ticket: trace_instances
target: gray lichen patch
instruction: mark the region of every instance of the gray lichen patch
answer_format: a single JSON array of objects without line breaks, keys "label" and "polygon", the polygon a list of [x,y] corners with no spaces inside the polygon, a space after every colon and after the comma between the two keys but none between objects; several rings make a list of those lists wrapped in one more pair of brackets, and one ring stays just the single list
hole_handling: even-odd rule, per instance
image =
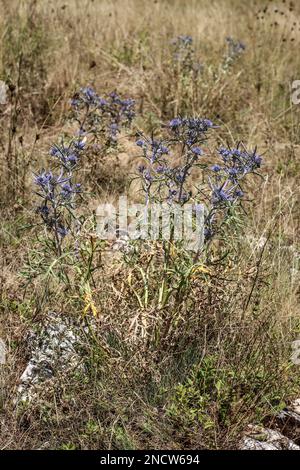
[{"label": "gray lichen patch", "polygon": [[87,328],[65,316],[55,313],[49,313],[43,327],[37,332],[31,331],[28,342],[31,350],[31,356],[23,373],[20,378],[20,384],[18,388],[18,394],[17,401],[30,401],[33,397],[36,387],[60,373],[67,373],[72,370],[83,369],[83,359],[80,353],[80,346],[83,342]]}]

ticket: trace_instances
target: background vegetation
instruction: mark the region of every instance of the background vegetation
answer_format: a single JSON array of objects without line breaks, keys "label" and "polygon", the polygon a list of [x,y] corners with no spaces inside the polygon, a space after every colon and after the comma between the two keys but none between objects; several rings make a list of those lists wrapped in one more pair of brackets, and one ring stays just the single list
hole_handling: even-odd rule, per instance
[{"label": "background vegetation", "polygon": [[[7,365],[1,366],[0,417],[0,448],[110,449],[167,448],[235,448],[247,424],[267,422],[291,400],[299,395],[299,368],[290,362],[292,340],[299,339],[299,221],[300,107],[291,103],[291,83],[300,77],[300,7],[288,1],[198,0],[124,0],[2,1],[0,24],[1,39],[0,78],[9,86],[7,103],[0,106],[0,196],[1,223],[0,322],[1,336],[8,346]],[[32,174],[46,166],[50,147],[61,136],[73,131],[70,102],[79,87],[92,85],[101,95],[116,90],[123,96],[135,99],[137,116],[130,130],[123,133],[118,146],[107,152],[96,152],[83,162],[82,178],[90,197],[85,199],[80,209],[91,215],[99,201],[114,201],[126,188],[135,195],[129,180],[137,167],[135,137],[140,130],[149,134],[177,115],[196,115],[210,119],[219,126],[210,144],[235,146],[241,140],[247,148],[257,147],[263,156],[262,178],[256,178],[248,188],[244,211],[226,233],[226,239],[218,238],[202,268],[188,272],[180,250],[174,250],[168,275],[169,295],[163,305],[157,294],[166,278],[159,245],[148,252],[141,250],[133,263],[110,251],[87,233],[81,241],[82,261],[75,267],[66,261],[53,267],[43,248],[46,235],[37,223],[36,199],[33,193]],[[85,369],[57,375],[37,390],[31,403],[16,405],[14,400],[21,375],[29,358],[28,331],[39,328],[49,310],[93,326],[81,346]],[[193,39],[192,67],[174,59],[172,40],[180,35],[191,35]],[[241,41],[246,47],[242,54],[231,55],[226,37]]]}]

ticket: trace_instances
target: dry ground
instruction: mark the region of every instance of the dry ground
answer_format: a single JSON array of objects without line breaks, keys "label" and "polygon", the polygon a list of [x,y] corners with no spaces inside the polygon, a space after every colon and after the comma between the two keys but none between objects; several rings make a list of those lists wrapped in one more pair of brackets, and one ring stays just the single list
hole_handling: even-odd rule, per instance
[{"label": "dry ground", "polygon": [[[2,0],[0,24],[1,40],[0,78],[9,85],[7,104],[0,105],[1,274],[0,335],[8,345],[7,364],[0,369],[2,385],[0,400],[0,448],[17,448],[230,448],[236,446],[242,429],[250,422],[262,423],[299,394],[299,367],[290,363],[291,342],[299,337],[299,230],[300,106],[291,102],[291,83],[300,78],[300,9],[297,2],[282,1],[204,0],[120,0],[10,1]],[[162,312],[158,308],[155,293],[160,287],[160,252],[158,247],[149,274],[149,303],[141,306],[133,292],[143,293],[143,280],[137,266],[148,267],[149,253],[142,253],[136,265],[125,264],[119,257],[108,257],[100,250],[95,259],[102,267],[95,274],[91,295],[97,312],[94,333],[84,342],[85,374],[72,373],[57,377],[40,389],[32,404],[16,406],[14,399],[20,376],[29,357],[27,332],[41,324],[48,311],[81,319],[86,297],[79,271],[71,273],[72,284],[67,288],[54,278],[28,278],[28,259],[42,259],[32,184],[32,173],[46,164],[49,147],[61,134],[70,132],[70,99],[80,86],[91,85],[101,94],[116,90],[122,95],[136,99],[138,113],[131,131],[122,138],[118,151],[85,166],[82,177],[92,196],[82,209],[90,214],[97,200],[112,200],[129,185],[129,174],[136,169],[135,133],[139,130],[149,132],[179,114],[207,117],[219,125],[215,139],[216,143],[233,145],[242,140],[247,147],[257,146],[264,158],[263,179],[253,180],[240,230],[228,234],[229,255],[225,263],[211,265],[209,276],[203,272],[192,279],[188,298],[177,304],[174,297]],[[181,34],[192,35],[195,61],[202,66],[200,74],[186,73],[173,64],[171,40]],[[246,46],[244,53],[226,65],[226,36],[241,40]],[[88,254],[91,248],[89,237],[82,241]],[[213,256],[219,258],[217,245]]]}]

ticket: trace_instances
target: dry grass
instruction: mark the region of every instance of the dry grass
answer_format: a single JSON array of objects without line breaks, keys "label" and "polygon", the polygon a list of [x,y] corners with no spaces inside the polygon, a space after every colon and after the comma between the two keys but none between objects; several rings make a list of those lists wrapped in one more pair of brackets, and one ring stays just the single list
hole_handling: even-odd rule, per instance
[{"label": "dry grass", "polygon": [[[221,0],[169,0],[35,1],[1,1],[2,14],[0,19],[1,45],[0,77],[10,85],[8,104],[0,106],[1,282],[0,335],[8,343],[8,364],[0,370],[3,383],[0,398],[1,448],[230,448],[236,446],[241,430],[250,422],[262,422],[299,393],[298,369],[289,361],[291,341],[299,335],[299,122],[300,107],[291,103],[291,82],[299,78],[300,8],[288,2]],[[92,295],[99,315],[96,321],[96,332],[84,345],[85,375],[58,376],[40,390],[33,404],[17,409],[12,400],[28,355],[26,332],[43,321],[44,312],[52,310],[74,317],[81,317],[85,302],[80,276],[71,270],[72,285],[67,288],[55,279],[35,280],[26,288],[21,273],[31,251],[39,248],[36,228],[30,227],[35,218],[31,184],[31,173],[44,165],[49,146],[61,134],[70,130],[69,99],[79,86],[92,84],[100,93],[115,90],[136,100],[139,113],[131,135],[124,137],[119,150],[97,164],[87,163],[83,178],[94,192],[94,201],[89,203],[91,210],[98,199],[112,201],[128,184],[129,174],[135,167],[134,133],[138,130],[150,131],[178,113],[194,114],[209,118],[220,124],[215,141],[231,145],[241,140],[248,146],[257,146],[264,155],[263,180],[257,180],[249,192],[253,201],[248,204],[241,228],[228,235],[230,254],[223,263],[211,266],[209,275],[202,273],[191,279],[186,293],[178,303],[175,289],[166,307],[159,310],[156,295],[162,280],[160,246],[152,247],[153,253],[141,250],[135,266],[100,250],[95,261],[102,268],[95,274]],[[172,62],[170,41],[180,34],[190,34],[194,39],[195,56],[204,67],[198,79],[190,75],[181,80]],[[226,36],[237,38],[246,44],[246,52],[227,69],[223,67]],[[141,306],[134,292],[143,295],[144,284],[138,266],[149,269],[149,301]],[[174,266],[184,263],[179,254],[174,253]],[[214,248],[213,257],[217,259],[223,244]],[[175,287],[178,280],[175,275],[170,281]]]}]

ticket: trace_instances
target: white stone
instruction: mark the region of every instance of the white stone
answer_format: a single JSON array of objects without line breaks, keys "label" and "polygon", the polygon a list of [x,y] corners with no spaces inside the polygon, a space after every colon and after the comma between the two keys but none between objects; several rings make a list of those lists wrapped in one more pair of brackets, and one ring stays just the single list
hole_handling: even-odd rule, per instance
[{"label": "white stone", "polygon": [[82,340],[81,336],[83,329],[77,324],[61,314],[51,313],[48,316],[44,326],[39,333],[33,333],[30,338],[31,348],[31,357],[23,373],[20,378],[20,384],[18,388],[18,397],[17,401],[30,401],[34,394],[34,386],[43,382],[54,376],[56,372],[69,370],[82,367],[82,359],[77,352],[76,347]]},{"label": "white stone", "polygon": [[286,437],[279,432],[268,428],[261,429],[258,427],[253,426],[253,431],[243,438],[240,447],[243,450],[300,450],[300,447],[291,440]]}]

